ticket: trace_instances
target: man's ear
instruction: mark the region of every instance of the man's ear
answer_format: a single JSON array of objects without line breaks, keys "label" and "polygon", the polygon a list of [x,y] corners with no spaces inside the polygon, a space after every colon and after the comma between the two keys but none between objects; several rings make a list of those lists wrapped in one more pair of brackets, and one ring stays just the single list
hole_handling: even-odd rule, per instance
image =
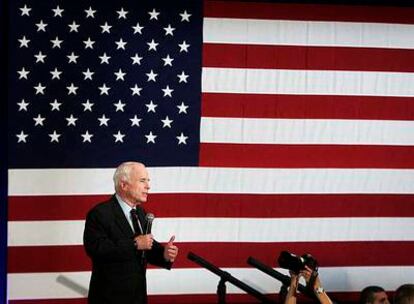
[{"label": "man's ear", "polygon": [[127,182],[123,181],[121,181],[119,185],[121,190],[123,190],[124,191],[127,187],[128,183],[127,185]]}]

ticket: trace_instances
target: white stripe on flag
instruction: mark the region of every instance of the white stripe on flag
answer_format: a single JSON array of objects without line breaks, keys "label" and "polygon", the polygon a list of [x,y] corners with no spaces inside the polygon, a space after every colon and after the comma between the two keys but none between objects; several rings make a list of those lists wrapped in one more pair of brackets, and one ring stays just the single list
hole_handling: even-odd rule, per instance
[{"label": "white stripe on flag", "polygon": [[216,68],[210,68],[204,67],[202,75],[202,91],[206,93],[240,93],[263,94],[286,94],[319,95],[390,96],[410,97],[414,96],[414,73],[378,72],[344,71],[288,70],[256,69]]},{"label": "white stripe on flag", "polygon": [[[90,272],[64,272],[62,273],[40,273],[8,274],[8,291],[10,300],[25,299],[48,299],[71,298],[84,298],[88,288]],[[324,288],[329,291],[352,291],[357,292],[369,285],[379,285],[388,290],[395,290],[399,282],[410,282],[414,276],[414,266],[402,266],[386,267],[338,267],[320,268],[320,272],[324,282]],[[204,269],[175,269],[168,271],[161,269],[149,269],[147,273],[148,281],[148,291],[150,295],[199,294],[215,294],[219,277]],[[247,268],[223,268],[222,271],[227,271],[239,279],[264,293],[273,294],[280,290],[280,282],[255,269]],[[226,291],[230,294],[238,294],[245,293],[228,282]],[[277,269],[277,270],[286,274],[285,270]]]},{"label": "white stripe on flag", "polygon": [[358,47],[414,49],[414,26],[405,24],[368,23],[346,22],[297,21],[279,20],[232,19],[218,18],[204,18],[203,39],[205,43],[247,44],[262,45],[294,45],[307,46]]},{"label": "white stripe on flag", "polygon": [[266,119],[244,118],[208,118],[204,117],[201,121],[200,140],[206,143],[232,143],[255,144],[348,144],[377,145],[414,145],[414,121],[395,121],[373,120],[339,120],[317,119]]},{"label": "white stripe on flag", "polygon": [[[360,193],[414,194],[414,170],[406,169],[399,170],[395,169],[260,169],[226,168],[178,167],[154,167],[149,169],[152,193],[244,193],[248,194],[297,193],[303,194],[310,193],[320,194],[333,193]],[[112,176],[114,169],[42,169],[36,170],[14,169],[9,171],[9,196],[54,195],[108,194],[113,193]]]},{"label": "white stripe on flag", "polygon": [[[363,241],[414,241],[414,221],[410,218],[395,218],[388,218],[157,218],[154,224],[153,234],[159,242],[166,242],[173,235],[177,235],[176,242],[276,242]],[[73,221],[12,221],[8,223],[8,241],[11,246],[81,245],[84,226],[84,220]]]}]

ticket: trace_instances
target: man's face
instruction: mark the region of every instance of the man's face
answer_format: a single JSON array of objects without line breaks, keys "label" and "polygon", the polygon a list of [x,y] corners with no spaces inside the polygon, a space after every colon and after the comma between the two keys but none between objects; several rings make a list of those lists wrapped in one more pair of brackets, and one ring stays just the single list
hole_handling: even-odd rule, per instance
[{"label": "man's face", "polygon": [[390,304],[390,302],[388,300],[387,294],[384,292],[376,292],[378,293],[374,293],[374,301],[371,303],[376,304]]},{"label": "man's face", "polygon": [[123,182],[122,187],[125,194],[125,198],[132,204],[140,204],[146,202],[149,190],[150,189],[148,172],[144,165],[133,165],[131,172],[130,177],[128,182]]}]

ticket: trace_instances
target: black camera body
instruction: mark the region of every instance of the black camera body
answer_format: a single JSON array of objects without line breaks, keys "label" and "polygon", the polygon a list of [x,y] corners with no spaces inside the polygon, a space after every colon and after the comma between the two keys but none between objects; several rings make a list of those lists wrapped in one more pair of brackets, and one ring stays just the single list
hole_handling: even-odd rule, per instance
[{"label": "black camera body", "polygon": [[297,274],[307,266],[313,270],[313,271],[317,271],[318,269],[318,263],[316,259],[311,255],[309,254],[305,254],[301,256],[296,255],[288,252],[289,251],[282,251],[278,259],[278,263],[281,268],[287,269]]}]

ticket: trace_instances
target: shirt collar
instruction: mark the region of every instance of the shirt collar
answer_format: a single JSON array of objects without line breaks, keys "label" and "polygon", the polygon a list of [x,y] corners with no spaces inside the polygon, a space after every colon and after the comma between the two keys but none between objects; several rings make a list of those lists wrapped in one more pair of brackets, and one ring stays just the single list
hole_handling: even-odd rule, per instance
[{"label": "shirt collar", "polygon": [[120,206],[126,216],[129,217],[130,211],[136,208],[134,208],[129,205],[117,194],[115,194],[115,195]]}]

